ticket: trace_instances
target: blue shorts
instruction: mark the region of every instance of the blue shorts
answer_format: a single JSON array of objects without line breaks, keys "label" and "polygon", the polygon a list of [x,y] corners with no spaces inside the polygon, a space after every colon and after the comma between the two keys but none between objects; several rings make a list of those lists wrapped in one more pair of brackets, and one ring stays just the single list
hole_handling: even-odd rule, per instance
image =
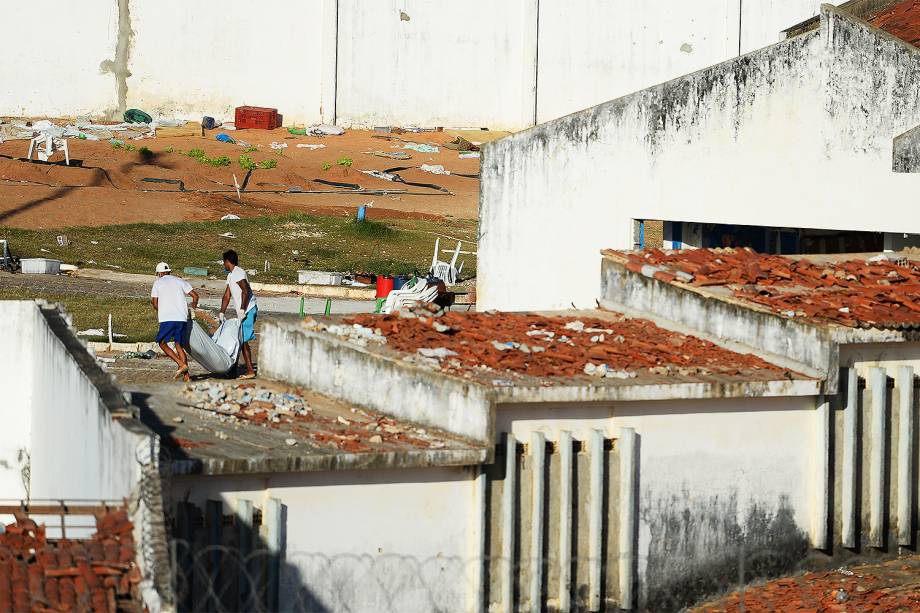
[{"label": "blue shorts", "polygon": [[254,328],[255,323],[258,313],[258,308],[254,307],[246,313],[242,321],[241,327],[242,329],[242,342],[246,343],[254,339],[255,335]]},{"label": "blue shorts", "polygon": [[158,333],[155,339],[157,343],[173,341],[178,344],[184,344],[185,340],[185,334],[187,325],[187,321],[169,321],[160,323]]}]

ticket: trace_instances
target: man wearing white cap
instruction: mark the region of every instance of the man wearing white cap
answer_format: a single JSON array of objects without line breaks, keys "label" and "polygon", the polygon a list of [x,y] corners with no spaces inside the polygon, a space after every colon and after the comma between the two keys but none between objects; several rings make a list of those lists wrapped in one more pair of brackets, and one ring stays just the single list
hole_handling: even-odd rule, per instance
[{"label": "man wearing white cap", "polygon": [[[179,366],[174,378],[182,377],[188,381],[188,357],[182,346],[185,338],[189,312],[186,302],[186,294],[192,297],[191,309],[197,308],[199,297],[190,284],[184,280],[171,275],[171,269],[167,263],[161,261],[156,267],[157,279],[154,283],[151,293],[152,305],[158,314],[159,328],[156,340],[163,352]],[[168,345],[171,340],[174,344],[174,350]]]}]

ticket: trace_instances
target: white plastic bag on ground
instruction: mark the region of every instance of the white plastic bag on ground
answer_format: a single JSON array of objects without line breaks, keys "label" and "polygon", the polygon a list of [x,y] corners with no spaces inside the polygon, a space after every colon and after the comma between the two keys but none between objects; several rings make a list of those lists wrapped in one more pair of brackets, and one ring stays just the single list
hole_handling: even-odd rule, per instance
[{"label": "white plastic bag on ground", "polygon": [[197,321],[192,321],[189,342],[189,353],[194,360],[211,373],[218,374],[223,374],[228,372],[236,365],[241,344],[241,321],[237,319],[228,319],[216,330],[213,336],[209,336]]}]

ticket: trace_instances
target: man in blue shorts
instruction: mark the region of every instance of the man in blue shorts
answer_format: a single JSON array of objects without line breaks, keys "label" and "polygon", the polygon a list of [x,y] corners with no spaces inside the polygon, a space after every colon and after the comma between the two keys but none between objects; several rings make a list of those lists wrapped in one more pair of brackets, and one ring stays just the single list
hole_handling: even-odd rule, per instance
[{"label": "man in blue shorts", "polygon": [[[188,357],[182,345],[185,341],[189,310],[186,301],[186,294],[192,297],[191,309],[197,308],[199,297],[190,284],[184,280],[171,275],[171,269],[167,263],[161,261],[155,268],[158,279],[154,282],[151,294],[151,302],[158,315],[159,328],[156,340],[163,352],[177,364],[178,368],[174,378],[183,378],[188,381]],[[174,349],[170,348],[168,342],[173,342]]]},{"label": "man in blue shorts", "polygon": [[238,254],[233,250],[228,250],[223,255],[224,267],[228,274],[227,279],[227,286],[222,301],[220,312],[220,320],[223,321],[232,296],[237,313],[237,317],[241,319],[242,339],[241,351],[248,371],[239,379],[250,379],[255,378],[255,374],[249,342],[255,338],[254,327],[258,312],[256,301],[245,270],[238,263]]}]

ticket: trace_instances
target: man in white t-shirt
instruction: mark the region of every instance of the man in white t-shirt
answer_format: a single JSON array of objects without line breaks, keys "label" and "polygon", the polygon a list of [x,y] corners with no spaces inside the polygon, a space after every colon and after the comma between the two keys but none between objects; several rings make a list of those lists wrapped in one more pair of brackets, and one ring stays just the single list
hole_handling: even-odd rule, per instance
[{"label": "man in white t-shirt", "polygon": [[237,317],[241,320],[242,340],[241,351],[248,371],[239,378],[244,379],[253,379],[255,375],[249,342],[255,338],[254,327],[258,312],[256,301],[245,270],[238,263],[238,254],[233,250],[228,250],[223,255],[224,268],[228,272],[226,289],[222,300],[220,312],[221,322],[225,317],[226,311],[232,297],[237,313]]},{"label": "man in white t-shirt", "polygon": [[[155,268],[158,279],[154,282],[151,293],[151,302],[158,315],[159,327],[156,341],[165,354],[177,363],[178,369],[174,378],[182,377],[188,381],[188,358],[183,346],[185,342],[189,311],[186,301],[186,294],[192,298],[191,309],[197,308],[199,297],[190,284],[182,279],[171,275],[171,269],[167,263],[161,261]],[[168,345],[171,340],[174,345],[174,350]]]}]

